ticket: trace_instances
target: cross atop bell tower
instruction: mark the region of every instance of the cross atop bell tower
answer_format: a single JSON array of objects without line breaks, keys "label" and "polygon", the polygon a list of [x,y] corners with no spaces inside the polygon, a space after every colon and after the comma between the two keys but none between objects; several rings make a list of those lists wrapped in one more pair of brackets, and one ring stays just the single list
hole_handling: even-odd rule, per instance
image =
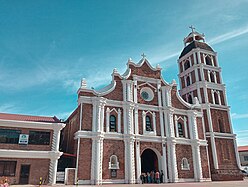
[{"label": "cross atop bell tower", "polygon": [[195,31],[195,26],[194,28],[192,24],[191,26],[188,27],[193,31],[191,32],[195,32],[194,29]]},{"label": "cross atop bell tower", "polygon": [[192,42],[195,41],[201,42],[205,42],[205,37],[204,39],[205,35],[203,34],[201,34],[195,31],[196,28],[191,25],[191,26],[188,27],[191,29],[191,34],[190,32],[188,36],[184,38],[184,46],[186,46]]}]

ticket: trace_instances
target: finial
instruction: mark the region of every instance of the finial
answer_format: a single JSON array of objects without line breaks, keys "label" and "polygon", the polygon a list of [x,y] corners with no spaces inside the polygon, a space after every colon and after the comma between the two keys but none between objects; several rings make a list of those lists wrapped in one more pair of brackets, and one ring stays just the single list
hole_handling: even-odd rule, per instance
[{"label": "finial", "polygon": [[172,84],[176,84],[176,80],[174,78],[172,81]]},{"label": "finial", "polygon": [[118,73],[117,68],[114,68],[113,71],[113,73]]},{"label": "finial", "polygon": [[156,69],[161,69],[160,65],[158,63],[156,66]]},{"label": "finial", "polygon": [[143,53],[142,55],[141,55],[143,59],[147,56]]},{"label": "finial", "polygon": [[81,88],[87,88],[87,83],[84,77],[81,81]]},{"label": "finial", "polygon": [[191,32],[195,32],[195,26],[194,28],[192,24],[191,26],[188,27],[193,31]]},{"label": "finial", "polygon": [[130,59],[129,57],[128,62],[133,62],[131,57]]}]

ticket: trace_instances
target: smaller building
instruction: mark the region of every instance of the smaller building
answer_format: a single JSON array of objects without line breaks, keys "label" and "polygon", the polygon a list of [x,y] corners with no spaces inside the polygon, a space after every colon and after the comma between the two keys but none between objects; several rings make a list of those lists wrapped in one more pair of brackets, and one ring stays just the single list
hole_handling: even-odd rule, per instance
[{"label": "smaller building", "polygon": [[241,169],[247,172],[248,174],[248,146],[239,146],[238,149],[240,160],[241,165]]},{"label": "smaller building", "polygon": [[61,123],[59,119],[55,117],[46,117],[0,113],[0,181],[7,179],[10,184],[39,184],[40,180],[45,184],[56,184],[56,176],[58,160],[62,154],[59,150],[60,131],[65,127],[65,124]]}]

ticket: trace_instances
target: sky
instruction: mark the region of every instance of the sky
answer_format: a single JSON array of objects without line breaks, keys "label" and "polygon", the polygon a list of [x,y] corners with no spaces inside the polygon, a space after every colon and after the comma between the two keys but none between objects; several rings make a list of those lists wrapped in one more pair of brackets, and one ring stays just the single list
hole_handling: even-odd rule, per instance
[{"label": "sky", "polygon": [[177,59],[184,46],[183,40],[190,32],[189,26],[193,25],[198,32],[205,34],[206,41],[218,54],[218,60],[222,70],[222,75],[227,91],[228,103],[231,107],[231,112],[233,128],[238,138],[238,145],[248,145],[248,78],[247,74],[248,62],[247,58],[248,52],[248,0],[210,0],[206,1],[192,0],[152,0],[85,0],[81,1],[45,0],[25,0],[21,1],[17,0],[6,1],[0,0],[0,112],[35,115],[56,116],[65,120],[77,105],[77,92],[81,79],[85,78],[89,87],[100,88],[110,83],[112,70],[116,68],[120,73],[124,73],[128,59],[132,58],[136,63],[141,59],[140,55],[144,52],[152,65],[160,64],[165,81],[170,82],[175,78],[178,83],[178,72]]}]

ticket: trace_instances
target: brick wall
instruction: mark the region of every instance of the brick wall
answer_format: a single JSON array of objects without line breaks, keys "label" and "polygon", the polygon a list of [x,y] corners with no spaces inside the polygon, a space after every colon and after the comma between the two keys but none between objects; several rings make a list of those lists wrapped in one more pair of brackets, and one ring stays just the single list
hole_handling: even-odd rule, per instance
[{"label": "brick wall", "polygon": [[117,177],[112,179],[124,179],[125,177],[125,165],[124,163],[125,159],[124,152],[125,148],[124,146],[124,142],[120,140],[104,140],[103,149],[103,161],[102,165],[103,179],[111,179],[111,172],[109,168],[110,157],[113,155],[116,155],[118,159],[119,164],[119,168],[117,171]]},{"label": "brick wall", "polygon": [[142,155],[143,151],[146,149],[151,149],[153,148],[157,150],[160,154],[162,157],[162,145],[161,143],[149,142],[140,142],[140,155]]},{"label": "brick wall", "polygon": [[[17,161],[16,168],[15,176],[7,176],[8,180],[10,184],[19,184],[20,177],[21,165],[30,165],[29,182],[29,184],[38,185],[40,180],[40,178],[41,176],[43,180],[46,185],[49,181],[49,168],[50,160],[48,159],[29,159],[31,158],[25,159],[6,158],[0,158],[0,161]],[[2,178],[1,176],[0,179]]]},{"label": "brick wall", "polygon": [[202,118],[198,117],[197,118],[197,123],[198,137],[200,139],[204,139],[204,133],[203,129]]},{"label": "brick wall", "polygon": [[80,150],[79,157],[78,174],[78,179],[81,180],[90,180],[91,174],[91,170],[92,152],[92,140],[90,139],[81,139],[80,142]]},{"label": "brick wall", "polygon": [[[194,171],[193,162],[192,153],[192,149],[190,145],[185,145],[177,144],[176,147],[176,157],[177,161],[178,177],[181,178],[194,178]],[[187,159],[189,164],[190,170],[182,170],[181,165],[183,157]]]},{"label": "brick wall", "polygon": [[176,95],[177,93],[177,88],[178,87],[174,86],[171,91],[171,97],[172,107],[174,107],[180,109],[187,109],[178,99]]},{"label": "brick wall", "polygon": [[207,147],[203,146],[200,147],[201,162],[202,168],[202,172],[203,178],[210,178],[209,167],[208,162]]},{"label": "brick wall", "polygon": [[220,132],[219,121],[219,119],[222,124],[224,128],[223,129],[225,132],[230,133],[230,126],[229,122],[228,113],[227,111],[221,110],[211,109],[211,114],[213,129],[216,132]]}]

